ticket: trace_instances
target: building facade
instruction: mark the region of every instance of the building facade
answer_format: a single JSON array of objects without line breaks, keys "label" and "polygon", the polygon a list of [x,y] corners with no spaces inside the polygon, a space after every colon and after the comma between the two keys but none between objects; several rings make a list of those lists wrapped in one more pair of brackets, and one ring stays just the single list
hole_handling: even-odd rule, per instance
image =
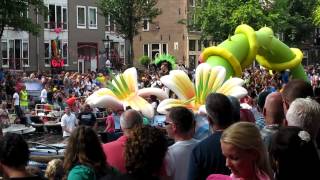
[{"label": "building facade", "polygon": [[144,20],[137,36],[135,36],[133,45],[134,53],[134,66],[140,66],[139,58],[144,55],[150,57],[153,62],[157,54],[168,53],[176,57],[178,63],[184,63],[187,67],[192,68],[196,67],[198,63],[198,58],[203,48],[213,44],[209,41],[201,41],[201,33],[193,30],[188,25],[193,22],[194,14],[193,14],[196,4],[196,0],[162,0],[158,2],[157,7],[161,10],[161,14],[158,16],[151,22],[147,19]]},{"label": "building facade", "polygon": [[[88,71],[96,71],[103,68],[107,59],[116,60],[122,58],[122,61],[125,62],[125,51],[124,40],[118,36],[114,32],[109,30],[110,25],[106,24],[106,18],[102,16],[100,11],[96,4],[96,0],[44,0],[44,4],[48,7],[48,16],[45,17],[35,14],[33,10],[30,10],[28,15],[37,23],[42,26],[41,32],[36,37],[24,31],[16,31],[11,28],[6,28],[3,34],[1,43],[2,47],[3,64],[3,68],[9,70],[17,70],[33,72],[42,71],[50,71],[52,67],[52,57],[58,55],[64,62],[63,69],[69,71],[87,72]],[[105,38],[111,33],[111,41],[106,43]]]}]

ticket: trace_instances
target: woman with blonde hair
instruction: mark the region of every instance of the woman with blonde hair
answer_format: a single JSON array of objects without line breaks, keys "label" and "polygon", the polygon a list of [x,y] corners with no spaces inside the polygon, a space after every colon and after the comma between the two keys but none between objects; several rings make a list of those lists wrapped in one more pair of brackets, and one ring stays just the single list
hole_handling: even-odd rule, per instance
[{"label": "woman with blonde hair", "polygon": [[64,175],[63,162],[61,159],[54,159],[49,162],[47,167],[45,171],[45,177],[49,180],[62,180]]},{"label": "woman with blonde hair", "polygon": [[[226,179],[236,179],[240,178],[244,180],[273,180],[273,173],[270,164],[267,151],[262,140],[260,133],[257,127],[253,123],[245,122],[239,122],[232,125],[224,131],[221,137],[221,146],[223,155],[226,157],[226,163],[227,167],[231,170],[232,174]],[[211,175],[206,179],[214,179],[222,175]]]}]

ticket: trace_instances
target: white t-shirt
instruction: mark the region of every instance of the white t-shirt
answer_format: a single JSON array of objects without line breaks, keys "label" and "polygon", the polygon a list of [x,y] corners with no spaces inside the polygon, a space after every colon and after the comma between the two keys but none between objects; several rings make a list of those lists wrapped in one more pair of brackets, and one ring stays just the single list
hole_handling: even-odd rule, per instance
[{"label": "white t-shirt", "polygon": [[47,101],[47,90],[45,89],[44,88],[41,92],[40,96],[41,100],[41,103],[46,103]]},{"label": "white t-shirt", "polygon": [[195,139],[189,139],[191,140],[182,141],[178,141],[168,148],[168,151],[165,158],[167,166],[166,167],[166,171],[167,175],[171,177],[175,180],[182,180],[187,179],[188,172],[187,174],[186,171],[189,167],[191,153],[193,149],[197,144],[199,141]]},{"label": "white t-shirt", "polygon": [[14,106],[19,106],[19,95],[16,91],[13,96],[14,102]]},{"label": "white t-shirt", "polygon": [[[65,128],[70,130],[73,131],[76,127],[76,121],[77,121],[76,117],[72,112],[70,115],[64,114],[61,119],[61,127],[65,127]],[[71,134],[69,132],[63,131],[63,137],[69,137]]]}]

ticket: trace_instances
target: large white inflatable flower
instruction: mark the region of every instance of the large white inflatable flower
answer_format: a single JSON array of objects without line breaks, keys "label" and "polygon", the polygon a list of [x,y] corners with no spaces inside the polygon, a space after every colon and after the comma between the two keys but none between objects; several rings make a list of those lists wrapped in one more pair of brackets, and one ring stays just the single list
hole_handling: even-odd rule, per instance
[{"label": "large white inflatable flower", "polygon": [[167,94],[161,89],[157,88],[146,88],[138,90],[137,77],[137,70],[133,67],[124,71],[124,73],[116,76],[109,85],[109,88],[102,88],[95,92],[87,98],[86,102],[92,107],[96,107],[111,108],[116,110],[118,109],[122,109],[125,107],[130,106],[131,108],[142,112],[143,115],[149,118],[154,117],[154,110],[151,104],[147,102],[144,98],[153,95],[157,96],[159,100],[162,100],[168,98]]},{"label": "large white inflatable flower", "polygon": [[195,86],[191,81],[186,73],[180,70],[172,70],[169,75],[164,76],[160,79],[162,83],[175,93],[179,99],[166,99],[160,103],[157,109],[158,113],[166,114],[168,108],[179,106],[183,106],[196,112],[200,109],[204,109],[205,102],[206,98],[209,94],[214,92],[223,94],[229,96],[229,95],[238,98],[244,97],[247,93],[246,89],[242,87],[243,83],[243,80],[239,78],[231,78],[224,82],[226,74],[225,68],[220,66],[212,67],[209,64],[203,63],[197,67],[195,77]]}]

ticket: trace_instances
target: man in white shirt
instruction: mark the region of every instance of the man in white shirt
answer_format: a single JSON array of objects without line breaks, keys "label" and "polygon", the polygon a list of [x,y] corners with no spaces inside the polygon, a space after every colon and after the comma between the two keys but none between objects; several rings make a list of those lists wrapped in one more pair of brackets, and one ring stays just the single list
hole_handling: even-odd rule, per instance
[{"label": "man in white shirt", "polygon": [[19,91],[16,87],[15,93],[13,95],[13,101],[14,109],[16,114],[19,119],[22,117],[22,112],[20,106],[20,100]]},{"label": "man in white shirt", "polygon": [[47,85],[45,85],[40,94],[41,102],[42,103],[44,104],[47,103],[47,89],[48,89]]},{"label": "man in white shirt", "polygon": [[193,112],[184,107],[175,107],[169,109],[169,113],[166,115],[166,119],[164,123],[167,131],[168,135],[175,140],[174,144],[168,148],[168,151],[166,157],[166,166],[167,164],[166,171],[167,175],[172,179],[177,180],[183,180],[187,179],[188,172],[187,174],[185,169],[188,169],[190,161],[191,152],[198,142],[199,141],[192,138],[194,134],[195,128],[195,118]]},{"label": "man in white shirt", "polygon": [[70,108],[68,107],[66,107],[65,110],[65,114],[62,116],[61,121],[61,125],[63,132],[63,136],[64,138],[69,137],[74,129],[76,128],[77,122],[76,116],[72,113],[71,112]]}]

